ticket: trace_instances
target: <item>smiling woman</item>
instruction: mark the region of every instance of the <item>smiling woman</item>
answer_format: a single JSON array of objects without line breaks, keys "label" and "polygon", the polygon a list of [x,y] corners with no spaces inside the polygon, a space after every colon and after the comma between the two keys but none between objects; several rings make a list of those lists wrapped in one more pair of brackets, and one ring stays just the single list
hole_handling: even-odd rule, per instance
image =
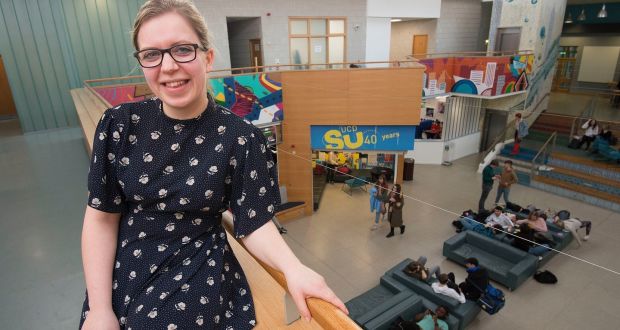
[{"label": "smiling woman", "polygon": [[142,67],[145,78],[155,98],[145,101],[120,105],[105,111],[96,129],[88,183],[89,192],[82,237],[82,252],[87,291],[80,326],[84,329],[186,329],[195,327],[248,329],[256,325],[253,300],[245,275],[231,249],[222,222],[222,213],[230,209],[234,217],[234,234],[252,254],[269,266],[284,273],[289,291],[303,318],[311,317],[304,299],[311,297],[323,298],[346,312],[346,308],[327,285],[322,277],[303,265],[290,250],[271,221],[276,205],[280,204],[276,168],[261,131],[215,103],[207,91],[207,79],[213,60],[204,20],[192,3],[184,0],[150,0],[141,7],[134,26],[135,57]]}]

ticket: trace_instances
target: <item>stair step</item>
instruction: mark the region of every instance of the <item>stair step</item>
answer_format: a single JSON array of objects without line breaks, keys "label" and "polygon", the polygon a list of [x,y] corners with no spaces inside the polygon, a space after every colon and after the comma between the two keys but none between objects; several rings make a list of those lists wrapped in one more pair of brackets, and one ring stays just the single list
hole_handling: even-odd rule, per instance
[{"label": "stair step", "polygon": [[604,192],[598,190],[593,188],[575,184],[552,178],[540,175],[536,175],[533,180],[555,186],[583,194],[597,198],[608,201],[613,203],[620,204],[620,196]]},{"label": "stair step", "polygon": [[616,163],[607,162],[601,161],[597,161],[590,159],[582,157],[575,156],[567,154],[554,152],[550,155],[552,159],[562,160],[568,162],[580,164],[588,167],[592,167],[607,171],[613,174],[617,174],[617,180],[620,181],[620,165]]},{"label": "stair step", "polygon": [[590,174],[587,174],[580,171],[572,170],[567,168],[561,167],[554,167],[553,171],[565,175],[570,176],[597,183],[609,186],[620,189],[620,181],[616,181],[612,180],[602,177]]}]

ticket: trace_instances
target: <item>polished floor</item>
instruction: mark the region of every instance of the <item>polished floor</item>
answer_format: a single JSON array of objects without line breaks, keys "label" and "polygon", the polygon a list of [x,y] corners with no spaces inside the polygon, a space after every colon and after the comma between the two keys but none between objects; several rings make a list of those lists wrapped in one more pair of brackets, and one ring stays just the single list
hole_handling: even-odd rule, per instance
[{"label": "polished floor", "polygon": [[[80,253],[80,232],[86,192],[86,177],[88,162],[80,129],[64,129],[46,132],[0,138],[0,242],[3,252],[0,256],[1,310],[2,329],[76,329],[83,296],[84,284]],[[477,161],[475,156],[456,161],[452,166],[416,165],[413,181],[404,183],[404,193],[410,196],[404,208],[406,232],[389,239],[385,238],[388,230],[386,226],[374,231],[369,230],[372,222],[367,193],[355,190],[352,195],[341,191],[341,184],[327,186],[319,210],[312,216],[286,223],[288,232],[284,237],[302,261],[322,274],[338,295],[345,301],[375,286],[384,271],[407,257],[428,256],[430,264],[438,264],[446,271],[454,271],[460,281],[466,276],[464,269],[441,256],[442,242],[454,234],[450,223],[460,211],[475,207],[480,190],[480,176],[476,173]],[[609,329],[620,323],[617,299],[620,294],[620,276],[566,256],[556,256],[546,267],[559,277],[557,285],[542,285],[530,279],[514,292],[507,292],[507,305],[499,314],[492,316],[481,313],[469,329]],[[567,208],[575,215],[593,221],[594,227],[590,240],[579,249],[574,242],[566,252],[594,263],[620,271],[620,214],[526,187],[517,186],[512,189],[511,199],[520,204],[534,203],[542,207]]]}]

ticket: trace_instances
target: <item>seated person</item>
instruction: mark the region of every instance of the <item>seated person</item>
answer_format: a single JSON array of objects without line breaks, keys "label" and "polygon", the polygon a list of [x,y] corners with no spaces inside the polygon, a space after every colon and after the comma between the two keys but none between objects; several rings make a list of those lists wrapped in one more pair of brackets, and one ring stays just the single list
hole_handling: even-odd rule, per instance
[{"label": "seated person", "polygon": [[417,326],[422,330],[448,330],[449,326],[445,320],[448,316],[448,312],[446,308],[442,306],[438,306],[434,313],[430,310],[427,309],[424,313],[419,313],[416,317]]},{"label": "seated person", "polygon": [[503,231],[514,232],[514,226],[513,221],[510,216],[510,215],[503,213],[503,208],[500,206],[496,206],[493,213],[488,216],[485,221],[487,227],[493,227],[499,225]]},{"label": "seated person", "polygon": [[489,283],[489,276],[487,270],[479,266],[479,262],[475,257],[465,259],[465,264],[468,275],[465,282],[460,283],[459,287],[463,294],[465,295],[466,299],[475,301],[480,298],[483,292],[486,288]]},{"label": "seated person", "polygon": [[457,300],[461,303],[465,303],[466,299],[464,295],[455,283],[454,273],[447,274],[443,273],[438,276],[439,281],[432,283],[431,287],[435,293],[444,295],[453,298]]},{"label": "seated person", "polygon": [[536,256],[540,257],[549,250],[550,244],[545,238],[536,236],[534,230],[526,223],[524,223],[519,226],[519,232],[515,236],[512,245],[517,248],[524,251]]},{"label": "seated person", "polygon": [[553,223],[559,227],[566,230],[570,231],[578,242],[579,246],[583,245],[582,244],[580,237],[576,231],[582,228],[586,228],[586,234],[583,238],[586,242],[589,238],[589,236],[592,226],[591,221],[582,220],[575,218],[571,218],[562,220],[560,216],[556,214],[553,219]]},{"label": "seated person", "polygon": [[519,225],[525,223],[526,223],[530,226],[529,227],[538,232],[542,233],[546,233],[549,231],[548,230],[544,216],[542,212],[532,212],[528,215],[528,219],[518,220],[517,219],[516,224]]},{"label": "seated person", "polygon": [[434,273],[435,278],[439,278],[440,270],[439,266],[434,266],[429,269],[424,267],[428,259],[424,256],[421,256],[418,260],[411,263],[402,271],[407,275],[415,278],[422,281],[427,282],[432,282],[432,276]]}]

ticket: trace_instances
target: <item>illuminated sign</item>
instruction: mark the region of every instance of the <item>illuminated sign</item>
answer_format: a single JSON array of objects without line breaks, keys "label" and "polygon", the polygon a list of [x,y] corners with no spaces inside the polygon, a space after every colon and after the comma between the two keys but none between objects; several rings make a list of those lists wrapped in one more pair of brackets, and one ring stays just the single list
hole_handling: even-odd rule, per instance
[{"label": "illuminated sign", "polygon": [[311,144],[313,149],[326,150],[368,150],[395,151],[414,150],[415,126],[340,126],[330,125],[328,126],[311,126]]}]

